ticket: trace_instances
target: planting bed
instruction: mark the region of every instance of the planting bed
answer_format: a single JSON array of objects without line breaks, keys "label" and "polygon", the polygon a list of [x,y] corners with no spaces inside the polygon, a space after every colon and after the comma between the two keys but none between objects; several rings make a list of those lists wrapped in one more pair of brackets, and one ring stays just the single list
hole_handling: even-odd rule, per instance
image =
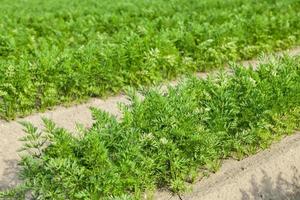
[{"label": "planting bed", "polygon": [[215,0],[192,0],[188,1],[176,0],[165,1],[161,0],[99,0],[80,1],[54,0],[50,1],[34,0],[27,1],[11,0],[0,0],[0,118],[5,119],[10,119],[28,114],[34,111],[41,111],[59,104],[85,100],[90,97],[96,97],[123,91],[127,86],[138,87],[142,85],[148,85],[172,78],[178,75],[221,67],[225,63],[250,58],[262,52],[269,52],[287,48],[299,43],[300,35],[300,2],[296,0],[271,0],[259,1],[229,0],[225,1]]},{"label": "planting bed", "polygon": [[283,57],[277,61],[273,60],[259,66],[256,71],[237,66],[233,67],[232,74],[221,73],[217,76],[205,79],[199,79],[191,78],[178,86],[169,89],[167,95],[154,91],[146,92],[143,102],[132,93],[130,106],[123,106],[123,117],[121,121],[117,121],[115,117],[98,110],[93,110],[95,122],[91,129],[82,129],[78,135],[72,135],[68,131],[58,128],[51,122],[45,121],[45,131],[41,133],[30,124],[26,124],[27,135],[24,139],[24,150],[29,152],[20,161],[23,184],[11,193],[22,197],[23,192],[30,191],[33,196],[43,199],[94,199],[105,198],[124,199],[139,198],[146,193],[158,187],[165,187],[175,192],[183,191],[187,182],[193,182],[197,177],[199,170],[203,173],[217,171],[222,159],[230,157],[240,159],[270,145],[272,141],[276,140],[287,134],[292,133],[299,127],[300,91],[300,57],[291,58]]}]

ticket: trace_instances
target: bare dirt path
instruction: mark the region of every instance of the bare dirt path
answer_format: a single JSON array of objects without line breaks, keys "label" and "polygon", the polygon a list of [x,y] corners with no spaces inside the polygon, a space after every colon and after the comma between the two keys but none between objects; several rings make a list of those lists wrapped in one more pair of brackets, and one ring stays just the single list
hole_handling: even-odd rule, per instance
[{"label": "bare dirt path", "polygon": [[[117,96],[111,97],[105,100],[97,99],[92,99],[87,103],[66,108],[59,106],[50,111],[43,113],[39,113],[23,118],[18,119],[10,122],[0,121],[0,190],[7,188],[16,184],[17,180],[16,173],[18,169],[17,167],[17,163],[19,159],[17,152],[21,145],[20,139],[24,134],[22,127],[19,123],[19,121],[28,121],[39,127],[42,127],[42,122],[41,118],[44,117],[51,119],[59,126],[75,132],[76,123],[82,124],[85,127],[90,127],[93,123],[89,107],[95,107],[104,110],[119,117],[121,116],[120,112],[118,108],[118,103],[129,103],[125,95],[119,95]],[[284,52],[290,55],[300,55],[300,47]],[[244,65],[249,66],[249,64],[256,66],[259,61],[257,60],[252,60],[243,62]],[[198,198],[197,188],[194,188],[196,196],[190,195],[184,196],[185,199],[200,199]],[[226,162],[218,174],[222,173],[224,167],[230,169],[236,165],[226,165]],[[162,199],[168,199],[169,194],[164,195],[160,194],[157,198],[166,197]],[[203,73],[198,73],[197,76],[202,77],[206,77],[207,74]],[[178,81],[172,81],[169,85],[176,85]],[[218,189],[217,194],[222,192],[224,190]],[[218,199],[216,195],[209,199]],[[298,155],[300,163],[300,146]],[[201,184],[201,191],[205,184]],[[281,51],[278,55],[283,55]],[[213,180],[213,176],[208,180]],[[165,85],[161,88],[164,89]],[[205,190],[209,191],[206,187]],[[297,168],[300,168],[299,164]],[[234,197],[229,199],[235,199]],[[255,160],[251,162],[256,162]]]}]

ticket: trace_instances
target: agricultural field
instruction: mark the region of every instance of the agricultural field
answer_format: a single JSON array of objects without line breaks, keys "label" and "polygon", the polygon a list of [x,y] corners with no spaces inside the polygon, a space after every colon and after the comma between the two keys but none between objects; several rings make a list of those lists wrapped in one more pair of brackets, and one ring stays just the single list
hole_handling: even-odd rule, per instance
[{"label": "agricultural field", "polygon": [[[162,189],[177,195],[184,193],[200,176],[207,176],[218,171],[225,159],[240,160],[268,148],[273,143],[300,130],[300,55],[271,56],[276,52],[295,47],[300,44],[300,0],[294,0],[102,0],[71,1],[63,0],[0,0],[0,137],[5,143],[0,150],[0,183],[4,174],[4,163],[15,155],[1,157],[11,145],[10,141],[22,141],[17,168],[18,183],[5,188],[0,184],[0,198],[19,200],[29,199],[80,200],[122,200],[153,199],[155,192]],[[16,118],[44,111],[59,105],[70,105],[83,102],[95,97],[102,98],[123,93],[130,101],[119,105],[120,116],[116,116],[97,108],[91,108],[94,123],[90,126],[77,125],[77,132],[62,128],[49,119],[43,118],[44,130],[30,122],[21,122],[25,133],[15,134],[7,140],[9,133],[2,133],[16,129]],[[271,54],[256,67],[246,66],[239,63],[265,54]],[[162,89],[161,84],[174,79],[178,80],[177,84]],[[195,72],[205,72],[207,76],[203,78],[195,76]]]},{"label": "agricultural field", "polygon": [[45,119],[45,130],[41,132],[29,123],[24,123],[27,134],[22,140],[24,144],[22,150],[26,152],[22,157],[20,164],[21,168],[20,176],[24,183],[4,195],[24,199],[24,194],[30,191],[34,199],[141,199],[143,195],[161,187],[166,187],[175,192],[184,191],[187,182],[192,183],[200,172],[216,172],[220,166],[221,160],[230,157],[241,159],[269,146],[274,141],[285,135],[291,134],[300,127],[300,56],[293,58],[285,57],[262,64],[255,70],[234,65],[231,73],[220,72],[217,76],[211,76],[206,79],[190,78],[177,86],[169,88],[166,94],[153,89],[144,94],[145,98],[141,100],[133,91],[130,93],[131,105],[122,105],[123,119],[119,122],[115,117],[96,109],[92,110],[95,121],[91,129],[82,129],[80,135],[72,134],[66,130],[56,127],[54,123]]},{"label": "agricultural field", "polygon": [[9,120],[19,116],[24,116],[37,111],[43,111],[56,105],[81,102],[91,97],[102,97],[124,91],[128,87],[139,88],[146,85],[152,85],[183,74],[189,74],[196,71],[205,71],[214,68],[221,68],[230,61],[236,61],[248,59],[265,52],[273,52],[291,47],[300,43],[300,2],[296,0],[225,0],[191,0],[187,1],[177,0],[101,0],[75,1],[59,0],[44,1],[40,0],[0,0],[0,118]]}]

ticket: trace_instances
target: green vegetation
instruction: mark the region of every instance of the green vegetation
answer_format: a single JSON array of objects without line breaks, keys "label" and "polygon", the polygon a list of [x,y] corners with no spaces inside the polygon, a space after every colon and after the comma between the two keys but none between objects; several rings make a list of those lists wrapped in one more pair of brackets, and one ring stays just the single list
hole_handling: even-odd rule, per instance
[{"label": "green vegetation", "polygon": [[53,0],[49,1],[37,0],[0,0],[0,118],[11,119],[17,116],[29,114],[34,111],[43,110],[58,104],[84,100],[88,98],[106,95],[122,91],[127,86],[136,87],[157,83],[163,80],[173,78],[181,74],[221,67],[227,62],[251,58],[262,52],[269,52],[284,49],[300,43],[300,0],[200,0],[168,0],[95,0],[81,1]]},{"label": "green vegetation", "polygon": [[175,192],[183,191],[185,187],[185,182],[193,182],[199,172],[216,171],[220,165],[222,159],[230,157],[240,159],[270,145],[272,141],[276,140],[300,127],[300,57],[292,58],[285,57],[267,64],[261,64],[256,71],[238,66],[234,66],[231,74],[224,73],[205,79],[191,78],[174,88],[170,88],[166,95],[152,89],[145,94],[145,99],[141,100],[132,92],[130,106],[121,105],[123,112],[123,119],[119,121],[105,112],[94,109],[92,110],[95,121],[91,129],[81,130],[79,135],[74,136],[64,129],[58,128],[50,121],[45,120],[45,132],[40,132],[30,124],[25,124],[28,135],[23,139],[25,152],[20,163],[21,169],[20,177],[24,182],[20,187],[6,194],[17,195],[22,199],[22,195],[29,191],[35,199],[68,199],[72,200],[81,199],[138,199],[147,192],[159,187],[166,187]]}]

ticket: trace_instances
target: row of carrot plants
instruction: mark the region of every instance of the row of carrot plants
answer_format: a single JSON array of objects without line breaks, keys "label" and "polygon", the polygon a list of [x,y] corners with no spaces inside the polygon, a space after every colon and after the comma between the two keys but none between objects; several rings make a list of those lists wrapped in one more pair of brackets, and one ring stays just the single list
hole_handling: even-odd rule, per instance
[{"label": "row of carrot plants", "polygon": [[123,116],[121,120],[105,112],[96,109],[92,109],[93,116],[95,121],[91,129],[80,128],[79,134],[73,134],[61,128],[55,126],[53,122],[45,119],[45,131],[40,131],[29,123],[23,123],[27,134],[23,139],[24,143],[22,157],[20,164],[20,177],[23,183],[11,190],[1,194],[2,196],[23,199],[28,194],[35,199],[75,200],[80,199],[134,199],[151,198],[151,193],[158,188],[167,188],[174,192],[181,192],[185,190],[188,183],[195,181],[200,173],[213,172],[217,171],[221,164],[223,159],[230,158],[240,159],[267,147],[274,141],[300,128],[300,57],[282,57],[260,65],[256,70],[236,65],[232,66],[232,72],[221,72],[217,75],[212,75],[205,79],[191,77],[175,87],[170,87],[168,92],[161,92],[157,89],[146,91],[142,100],[132,91],[128,94],[132,104],[120,106]]},{"label": "row of carrot plants", "polygon": [[144,85],[151,85],[180,75],[222,67],[225,63],[252,58],[263,52],[273,52],[291,47],[300,43],[300,0],[265,0],[261,1],[253,0],[168,0],[91,0],[83,1],[53,0],[49,1],[37,0],[24,1],[14,0],[0,0],[0,118],[9,119],[30,114],[35,111],[42,111],[59,104],[66,104],[83,101],[91,97],[100,97],[121,92],[128,86],[138,88]]}]

